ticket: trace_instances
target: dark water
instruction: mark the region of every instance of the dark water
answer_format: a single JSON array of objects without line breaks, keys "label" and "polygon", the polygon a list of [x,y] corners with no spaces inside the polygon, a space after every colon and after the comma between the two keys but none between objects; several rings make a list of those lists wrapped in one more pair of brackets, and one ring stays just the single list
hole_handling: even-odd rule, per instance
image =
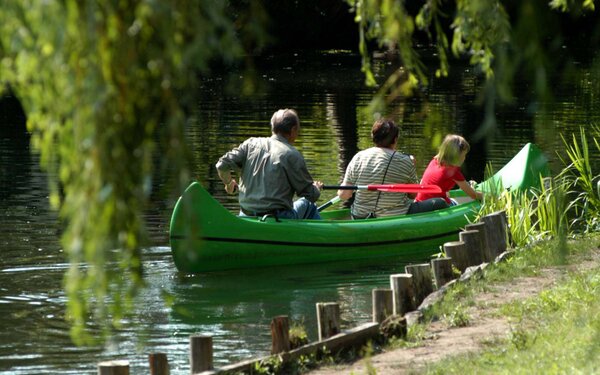
[{"label": "dark water", "polygon": [[[0,327],[0,372],[20,374],[55,373],[95,373],[97,362],[108,359],[129,359],[134,374],[148,372],[147,353],[167,352],[173,374],[189,374],[189,335],[197,333],[213,335],[216,366],[267,354],[270,349],[269,323],[275,315],[287,315],[306,326],[312,339],[316,337],[315,302],[341,302],[343,325],[348,328],[369,320],[371,288],[388,286],[389,274],[403,271],[403,264],[341,263],[272,269],[246,270],[196,275],[182,275],[174,268],[168,245],[168,221],[174,200],[167,195],[152,202],[147,218],[153,246],[143,252],[147,286],[139,297],[137,307],[129,323],[107,346],[79,348],[71,344],[64,319],[65,297],[61,282],[67,266],[59,243],[55,213],[49,210],[46,175],[39,167],[39,156],[30,152],[27,135],[20,124],[24,118],[13,101],[5,100],[0,103]],[[315,178],[331,184],[339,182],[346,164],[356,151],[370,146],[369,133],[372,120],[365,111],[374,91],[364,87],[358,56],[342,52],[324,52],[317,54],[297,54],[269,59],[260,67],[257,92],[248,98],[229,93],[225,88],[236,83],[217,77],[205,81],[199,90],[195,114],[188,128],[187,137],[196,159],[193,173],[227,208],[236,209],[236,200],[225,195],[215,173],[214,164],[220,155],[250,136],[269,135],[268,121],[274,110],[287,107],[298,109],[303,129],[297,146],[303,153]],[[472,139],[483,118],[483,110],[477,103],[477,80],[468,67],[456,67],[448,79],[434,83],[421,97],[409,100],[398,107],[394,117],[403,127],[399,148],[416,155],[419,174],[434,153],[429,134],[461,133],[472,140],[472,150],[463,169],[468,178],[482,179],[487,161],[500,168],[527,142],[535,142],[547,153],[555,170],[561,166],[554,152],[563,148],[560,133],[569,133],[599,121],[596,80],[584,66],[568,84],[561,84],[559,94],[550,114],[544,118],[536,116],[535,106],[517,98],[515,105],[497,110],[498,127],[492,137],[476,141]],[[519,97],[529,98],[529,88],[525,84],[515,87]],[[158,176],[155,190],[164,191],[166,176]],[[380,75],[392,66],[382,60],[377,67]],[[172,305],[164,302],[164,291],[172,297]],[[424,124],[425,115],[439,121]],[[328,191],[322,198],[323,203],[334,194]],[[594,154],[593,159],[597,168],[600,157]]]}]

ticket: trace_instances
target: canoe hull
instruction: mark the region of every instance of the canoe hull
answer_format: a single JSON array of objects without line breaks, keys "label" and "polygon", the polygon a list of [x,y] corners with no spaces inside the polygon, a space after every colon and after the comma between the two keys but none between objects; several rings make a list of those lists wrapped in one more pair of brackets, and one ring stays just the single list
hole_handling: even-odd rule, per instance
[{"label": "canoe hull", "polygon": [[[277,222],[274,218],[267,218],[264,222],[257,219],[246,219],[232,216],[234,220],[223,224],[222,229],[206,235],[203,231],[192,235],[183,235],[171,238],[171,248],[190,250],[173,252],[175,263],[178,269],[185,272],[195,272],[227,269],[295,264],[376,258],[395,256],[400,260],[414,260],[423,259],[439,250],[439,244],[458,239],[459,229],[468,223],[468,218],[474,217],[476,205],[472,204],[436,215],[417,215],[398,218],[357,221],[298,221],[290,220]],[[269,236],[259,235],[266,232]]]},{"label": "canoe hull", "polygon": [[[457,240],[459,231],[476,216],[479,202],[471,202],[435,212],[362,220],[332,220],[349,215],[347,210],[334,210],[322,212],[324,220],[286,220],[269,217],[265,219],[238,217],[226,209],[209,194],[199,183],[195,182],[188,187],[175,206],[170,225],[170,243],[175,264],[179,271],[191,273],[220,270],[296,264],[304,264],[350,260],[388,258],[403,262],[426,260],[428,256],[440,251],[440,246],[449,241]],[[531,169],[523,174],[521,169],[535,162],[541,166],[541,153],[532,145],[528,145],[514,158],[518,161],[509,169],[504,168],[493,177],[503,182],[502,174],[506,175],[507,186],[515,188],[525,188],[539,178],[540,168]]]}]

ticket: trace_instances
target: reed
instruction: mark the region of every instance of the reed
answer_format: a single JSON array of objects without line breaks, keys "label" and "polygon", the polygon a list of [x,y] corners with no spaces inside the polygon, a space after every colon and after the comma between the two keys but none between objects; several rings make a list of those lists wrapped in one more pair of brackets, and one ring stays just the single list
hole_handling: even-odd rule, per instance
[{"label": "reed", "polygon": [[[593,171],[590,156],[589,143],[585,131],[581,127],[579,139],[574,135],[570,141],[563,137],[567,158],[558,155],[565,166],[555,178],[542,178],[539,189],[533,189],[528,192],[510,192],[503,188],[500,182],[496,181],[489,186],[490,192],[486,194],[476,219],[499,210],[506,210],[508,224],[513,246],[521,246],[547,238],[557,237],[563,238],[574,231],[582,230],[587,232],[600,230],[600,175]],[[594,126],[592,142],[600,153],[600,126]],[[490,164],[486,168],[486,176],[493,176],[493,171]]]},{"label": "reed", "polygon": [[534,199],[536,206],[534,212],[537,219],[537,231],[549,236],[554,237],[570,232],[570,222],[566,214],[568,210],[567,197],[569,195],[568,186],[563,180],[559,179],[546,178],[542,179],[541,188],[533,191]]},{"label": "reed", "polygon": [[[584,232],[596,231],[600,230],[600,174],[594,171],[592,167],[590,155],[590,148],[585,129],[581,126],[578,140],[574,133],[570,142],[563,136],[561,136],[566,150],[567,157],[561,157],[562,161],[566,166],[557,177],[563,180],[569,191],[573,192],[571,202],[567,209],[575,214],[574,224],[583,226]],[[592,128],[592,142],[595,146],[598,152],[600,152],[600,126],[594,125]]]},{"label": "reed", "polygon": [[481,206],[474,222],[479,221],[484,216],[500,210],[505,210],[506,202],[504,195],[505,191],[501,180],[497,180],[493,179],[494,171],[491,163],[488,163],[485,170],[484,179],[490,183],[486,188],[486,193],[483,198]]},{"label": "reed", "polygon": [[513,246],[521,246],[535,239],[536,236],[534,216],[531,215],[536,206],[533,200],[535,196],[521,192],[510,191],[504,188],[500,180],[497,181],[490,178],[495,174],[490,163],[486,166],[485,179],[492,182],[488,187],[488,191],[485,195],[480,209],[475,220],[478,221],[484,216],[500,210],[505,210],[507,217],[511,240]]},{"label": "reed", "polygon": [[507,192],[503,195],[505,200],[505,208],[513,247],[519,247],[531,242],[535,242],[543,237],[543,233],[539,233],[536,229],[537,222],[533,213],[536,208],[534,200],[531,196],[521,192],[511,193]]},{"label": "reed", "polygon": [[497,195],[486,194],[478,218],[498,210],[505,210],[509,227],[512,246],[521,246],[547,238],[557,236],[569,230],[569,222],[563,213],[567,210],[565,185],[547,177],[542,182],[542,188],[524,192],[519,191],[515,192],[504,191]]}]

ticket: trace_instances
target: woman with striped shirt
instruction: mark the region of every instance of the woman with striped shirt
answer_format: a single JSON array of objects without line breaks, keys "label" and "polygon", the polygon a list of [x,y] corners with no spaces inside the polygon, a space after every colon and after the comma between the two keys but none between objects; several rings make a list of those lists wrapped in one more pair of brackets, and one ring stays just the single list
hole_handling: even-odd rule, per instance
[{"label": "woman with striped shirt", "polygon": [[[371,135],[375,146],[357,153],[352,159],[348,165],[342,185],[353,185],[418,183],[414,162],[412,156],[397,151],[396,147],[398,142],[399,128],[391,119],[379,119],[373,125]],[[352,217],[356,219],[406,214],[412,202],[413,195],[404,193],[389,193],[376,191],[358,190],[351,208]],[[340,189],[337,194],[342,199],[346,200],[352,197],[353,191]]]}]

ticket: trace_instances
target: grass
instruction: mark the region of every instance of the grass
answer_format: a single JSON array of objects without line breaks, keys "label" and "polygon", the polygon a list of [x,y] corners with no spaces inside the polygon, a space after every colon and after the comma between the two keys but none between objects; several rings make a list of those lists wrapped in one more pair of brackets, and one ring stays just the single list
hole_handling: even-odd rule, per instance
[{"label": "grass", "polygon": [[424,338],[426,337],[426,329],[427,327],[423,324],[416,324],[408,327],[406,337],[402,338],[396,337],[390,339],[386,346],[389,349],[393,349],[410,348],[419,346]]},{"label": "grass", "polygon": [[[501,314],[509,319],[511,326],[510,333],[504,338],[486,342],[486,348],[482,353],[463,355],[437,363],[424,371],[431,374],[488,373],[524,374],[535,373],[600,373],[600,319],[597,314],[600,309],[600,267],[588,270],[568,272],[560,285],[542,292],[536,297],[503,305],[500,309]],[[464,286],[473,292],[462,292],[447,295],[435,313],[439,317],[452,311],[452,307],[472,301],[472,293],[490,287],[481,284],[509,281],[524,271],[535,275],[542,267],[561,266],[565,261],[558,253],[561,245],[558,238],[547,244],[540,244],[525,251],[519,251],[509,262],[486,269],[484,280],[474,281]],[[566,259],[567,263],[578,263],[600,248],[600,234],[595,233],[569,241],[570,256]]]},{"label": "grass", "polygon": [[425,312],[424,317],[426,321],[431,321],[437,319],[441,319],[450,327],[458,327],[468,325],[470,318],[467,312],[467,308],[474,305],[474,291],[468,283],[460,283],[453,286],[447,293],[440,303],[435,304],[434,306]]},{"label": "grass", "polygon": [[302,346],[309,343],[308,335],[303,321],[292,321],[289,330],[289,337],[291,350]]}]

